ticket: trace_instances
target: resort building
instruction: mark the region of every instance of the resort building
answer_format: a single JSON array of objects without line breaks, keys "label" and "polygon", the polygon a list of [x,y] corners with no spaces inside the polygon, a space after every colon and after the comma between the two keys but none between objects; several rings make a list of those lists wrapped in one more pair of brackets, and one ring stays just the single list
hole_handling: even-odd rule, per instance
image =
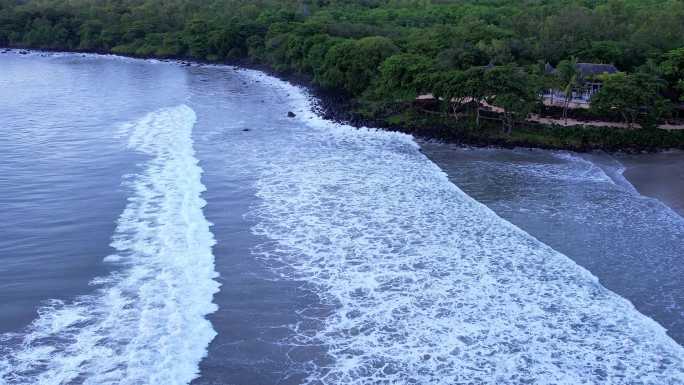
[{"label": "resort building", "polygon": [[[572,90],[572,95],[569,101],[569,108],[588,108],[592,96],[601,89],[602,83],[598,75],[618,73],[618,69],[613,64],[577,63],[576,67],[580,76],[579,87]],[[548,89],[544,94],[544,104],[549,105],[562,106],[565,101],[565,94],[563,90],[555,89]],[[545,72],[555,74],[557,70],[547,62]]]}]

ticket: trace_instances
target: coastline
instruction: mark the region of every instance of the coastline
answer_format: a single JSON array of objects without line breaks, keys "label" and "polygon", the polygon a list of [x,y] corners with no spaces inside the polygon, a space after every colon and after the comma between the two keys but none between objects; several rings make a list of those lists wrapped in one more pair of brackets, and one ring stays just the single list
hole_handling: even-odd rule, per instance
[{"label": "coastline", "polygon": [[371,127],[413,135],[419,142],[428,141],[435,141],[447,144],[454,144],[466,147],[512,149],[517,148],[534,148],[546,150],[565,150],[590,153],[594,151],[603,151],[616,157],[622,162],[625,168],[622,176],[639,194],[657,199],[684,218],[684,151],[679,150],[658,149],[654,151],[615,149],[585,148],[570,148],[551,146],[543,146],[526,143],[512,143],[501,140],[479,140],[482,138],[464,138],[441,126],[419,129],[398,125],[388,125],[381,121],[363,119],[353,112],[352,100],[344,95],[316,86],[308,76],[293,74],[283,74],[266,65],[240,60],[219,63],[185,58],[140,57],[102,52],[48,50],[25,48],[8,48],[0,47],[0,54],[11,52],[19,53],[23,51],[41,54],[80,54],[113,56],[137,60],[155,60],[174,63],[184,66],[218,65],[259,71],[305,89],[312,99],[313,112],[325,120],[348,125],[356,128]]},{"label": "coastline", "polygon": [[320,87],[307,75],[278,71],[268,65],[258,63],[245,59],[239,59],[227,61],[211,61],[185,57],[138,56],[100,51],[85,50],[69,51],[54,49],[36,49],[28,47],[0,47],[0,54],[9,51],[16,52],[88,54],[109,55],[134,59],[173,62],[186,66],[195,65],[221,65],[260,71],[306,89],[309,95],[314,98],[315,112],[323,119],[356,127],[372,127],[384,130],[405,133],[424,140],[437,140],[447,143],[486,148],[505,148],[510,149],[519,147],[580,152],[589,152],[600,150],[612,153],[652,153],[674,149],[684,149],[684,130],[622,130],[611,127],[562,126],[529,122],[513,130],[512,135],[501,134],[498,124],[490,123],[479,128],[473,128],[462,122],[455,122],[440,116],[418,113],[413,104],[408,102],[401,106],[394,106],[383,116],[365,116],[358,109],[359,105],[350,97],[341,92]]},{"label": "coastline", "polygon": [[[387,158],[381,159],[377,154],[384,154],[387,149],[391,152],[400,155],[396,158],[391,158],[400,160],[403,158],[404,152],[395,151],[394,147],[387,146],[383,141],[380,141],[377,146],[374,146],[370,148],[367,155],[360,152],[360,146],[353,146],[348,150],[349,156],[345,156],[343,157],[339,156],[335,153],[329,159],[333,160],[337,159],[346,161],[347,160],[355,160],[360,158],[364,161],[358,163],[360,167],[355,167],[358,171],[357,173],[360,177],[358,181],[363,182],[370,176],[374,175],[368,171],[375,171],[374,167],[376,164],[386,162],[389,167],[387,168],[390,172],[375,172],[376,175],[383,175],[384,180],[384,176],[390,174],[390,178],[386,179],[390,188],[380,188],[385,186],[378,184],[375,179],[370,181],[374,183],[369,183],[370,187],[375,189],[379,192],[381,192],[380,196],[389,192],[391,193],[393,190],[392,185],[400,184],[413,189],[411,190],[404,190],[398,191],[402,194],[396,196],[400,199],[395,198],[393,199],[392,195],[388,195],[385,200],[391,204],[397,204],[394,202],[398,202],[402,206],[398,212],[400,216],[406,215],[406,217],[411,218],[421,218],[417,215],[411,215],[412,212],[407,213],[402,209],[407,206],[409,207],[415,207],[418,214],[423,214],[427,213],[429,218],[430,213],[440,212],[440,207],[442,208],[451,206],[452,208],[455,206],[454,201],[444,201],[448,204],[445,205],[438,202],[438,204],[434,205],[438,210],[433,210],[425,209],[421,206],[424,201],[430,201],[430,199],[424,200],[425,195],[425,191],[432,190],[432,194],[440,198],[441,199],[443,195],[445,195],[439,185],[433,186],[427,186],[430,187],[426,189],[424,184],[420,183],[416,184],[416,183],[404,183],[400,177],[403,177],[404,170],[411,170],[416,176],[415,180],[422,182],[431,175],[435,175],[440,178],[436,180],[444,182],[443,173],[439,169],[432,167],[428,167],[424,170],[419,168],[421,164],[426,164],[425,160],[420,155],[415,157],[422,161],[417,164],[417,168],[415,163],[413,164],[408,164],[408,167],[398,162],[387,162]],[[282,157],[274,156],[267,152],[261,152],[261,154],[266,154],[265,158],[265,162],[278,161],[279,158],[283,159],[282,164],[276,163],[273,168],[275,177],[280,178],[286,182],[284,183],[279,183],[279,180],[271,181],[263,184],[266,186],[273,186],[277,188],[272,187],[270,191],[276,195],[272,196],[276,199],[271,199],[271,201],[278,210],[275,210],[273,215],[280,220],[280,214],[284,212],[297,214],[298,215],[294,215],[295,221],[296,222],[300,212],[302,212],[302,209],[296,206],[292,209],[293,208],[287,207],[283,212],[281,209],[280,202],[277,198],[281,193],[282,189],[277,189],[278,186],[284,186],[287,182],[300,180],[300,181],[311,180],[316,181],[315,174],[321,175],[321,173],[316,173],[316,169],[311,170],[311,163],[305,163],[300,161],[294,162],[292,158],[286,157]],[[197,76],[197,73],[203,73],[220,74],[224,72],[229,73],[224,77],[229,78],[235,77],[230,74],[235,71],[227,70],[217,70],[210,68],[202,69],[202,67],[197,67],[185,69],[179,67],[175,64],[163,64],[159,65],[155,64],[148,64],[144,62],[139,62],[134,66],[148,68],[152,68],[150,72],[162,71],[159,69],[166,69],[171,68],[173,72],[181,74],[180,78],[184,79],[187,77],[192,77]],[[68,55],[64,57],[68,59],[59,59],[55,60],[49,59],[45,60],[38,57],[28,60],[35,60],[37,61],[42,60],[45,62],[55,62],[59,63],[67,61],[69,62],[84,63],[80,66],[85,67],[92,69],[93,66],[90,64],[96,61],[101,61],[98,59],[89,59],[95,56],[90,56],[90,58],[85,58],[81,59],[76,56],[71,60]],[[317,171],[324,171],[329,168],[334,171],[337,170],[346,170],[346,167],[354,167],[354,164],[349,164],[345,162],[338,162],[344,167],[340,168],[335,166],[335,163],[327,160],[323,157],[321,162],[318,157],[314,158],[309,155],[303,159],[316,159],[317,164],[321,167]],[[218,107],[215,111],[224,111],[225,97],[219,96],[212,94],[204,99],[195,100],[197,105],[216,103]],[[210,165],[217,166],[221,166],[225,158],[226,161],[230,161],[230,158],[226,157],[225,153],[230,153],[230,151],[221,151],[226,149],[226,147],[219,148],[211,147],[212,151],[210,151],[214,154],[217,161],[211,162],[211,160],[207,159],[205,164]],[[428,228],[429,231],[425,233],[429,235],[435,234],[435,242],[434,244],[439,246],[443,245],[444,234],[453,234],[455,231],[439,231],[440,229],[438,227],[437,231],[432,231],[432,228]],[[251,117],[257,117],[254,119],[257,123],[257,124],[261,122],[263,118],[258,114],[259,110],[264,111],[263,107],[258,106],[258,99],[249,101],[248,102],[256,113]],[[284,120],[286,124],[290,124],[299,125],[296,129],[300,129],[303,127],[294,121],[284,118],[284,114],[287,109],[288,108],[282,107],[280,108],[284,108],[280,110],[273,116],[277,119]],[[309,142],[303,141],[301,137],[296,137],[292,143],[294,150],[298,149],[302,150],[306,147],[311,147],[315,148],[318,146],[305,146]],[[357,140],[359,136],[363,137],[365,130],[359,130],[358,133],[353,130],[347,130],[343,130],[345,135],[353,140]],[[380,210],[375,210],[375,207],[371,207],[372,210],[368,211],[372,214],[370,216],[366,215],[359,215],[360,219],[364,217],[373,219],[373,212],[381,214],[390,211],[380,206]],[[297,176],[301,175],[295,173],[302,170],[306,173],[299,178],[292,177],[290,174],[286,174],[288,167],[288,163],[296,166],[291,168],[295,174],[292,174]],[[203,83],[195,82],[196,86],[198,90],[206,91],[207,85],[212,83]],[[349,202],[356,203],[353,199],[351,199],[347,196],[342,195],[341,200],[339,196],[335,197],[339,200],[338,201],[349,203]],[[411,205],[409,200],[408,204],[406,204],[401,200],[407,197],[417,197],[416,201],[415,199],[416,204]],[[241,167],[240,157],[240,153],[237,151],[237,156],[232,160],[233,164],[237,164],[238,167]],[[482,222],[482,211],[479,211],[478,215],[474,215],[475,221],[471,221],[469,223]],[[123,59],[119,60],[115,59],[111,61],[120,62],[116,64],[123,64],[127,65],[131,62],[136,62],[133,60],[125,60]],[[375,226],[379,233],[381,237],[383,234],[392,233],[392,228],[390,227],[388,232],[386,229],[379,229]],[[260,140],[261,143],[265,143],[264,149],[271,148],[279,148],[279,145],[274,146],[270,143]],[[286,135],[282,135],[282,131],[276,130],[270,131],[273,133],[273,137],[278,138]],[[453,221],[445,220],[444,223],[456,222],[461,214],[457,209],[456,216],[452,217]],[[236,130],[236,136],[253,137],[256,132],[254,132],[247,134],[242,134]],[[215,168],[219,171],[220,174],[232,174],[226,171],[220,167]],[[338,180],[346,182],[347,174],[343,174],[343,179],[341,178],[337,179],[333,178],[333,181]],[[299,118],[304,118],[314,115],[308,112],[305,114],[301,114]],[[309,191],[313,191],[312,195],[315,199],[316,196],[326,195],[324,194],[319,194],[314,190],[307,190]],[[449,257],[451,252],[445,248],[445,252],[446,260],[449,261]],[[230,119],[230,114],[226,114],[227,118],[223,116],[216,116],[216,119]],[[387,137],[385,136],[398,136],[400,135],[392,134],[389,135],[381,133],[377,136]],[[291,105],[286,107],[292,108],[293,111],[299,111],[298,106],[293,106]],[[359,201],[359,207],[363,207],[362,205],[368,206],[366,201]],[[239,144],[241,143],[229,139],[225,142],[231,142],[235,146],[236,143]],[[137,103],[136,98],[132,98],[128,101],[132,103]],[[302,201],[306,204],[312,200],[307,199],[299,199]],[[507,249],[505,246],[509,244],[504,241],[499,243],[504,245],[503,249]],[[304,95],[298,97],[298,100],[304,101],[305,99]],[[395,226],[395,229],[400,230],[405,229],[405,227]],[[405,270],[402,268],[398,270],[400,274],[404,274]],[[475,175],[479,174],[483,171],[475,169]],[[280,226],[285,228],[289,230],[293,228],[292,226]],[[456,281],[457,280],[451,279],[447,279],[448,283]],[[436,292],[438,293],[443,292],[438,286]],[[378,194],[372,194],[372,189],[370,194],[367,196],[378,196]],[[342,288],[346,287],[345,286],[345,280],[342,280]],[[292,94],[300,93],[294,88],[296,87],[291,87],[291,89],[297,91]],[[345,190],[352,191],[352,195],[355,192],[353,188]],[[445,182],[445,186],[451,187],[451,184]],[[285,237],[279,237],[273,236],[272,238],[282,239]],[[221,128],[221,126],[217,126],[213,124],[207,125],[216,127]],[[419,231],[421,227],[423,227],[423,231],[426,226],[417,226]],[[381,272],[381,273],[385,274],[386,270],[384,267]],[[395,177],[391,177],[390,171],[395,174]],[[528,266],[533,266],[535,263],[527,263]],[[512,303],[509,301],[498,301],[504,303]],[[253,86],[248,86],[254,91],[255,86],[251,85]],[[406,137],[406,142],[410,142],[410,138]],[[413,223],[420,223],[422,220],[417,220]],[[366,229],[372,229],[373,226],[367,226]],[[429,250],[434,250],[433,246],[426,249]],[[223,89],[233,89],[230,87],[223,87]],[[207,181],[207,185],[211,189],[211,185]],[[261,198],[265,198],[263,194],[258,196]],[[205,112],[204,116],[212,115]],[[414,153],[416,152],[414,148],[410,149]],[[310,206],[300,206],[306,209]],[[432,222],[428,220],[422,223],[427,223]],[[343,224],[340,228],[344,229],[345,227]],[[505,255],[509,250],[504,250]],[[391,259],[396,260],[396,259],[393,255]],[[212,135],[210,138],[215,138],[217,137]],[[278,226],[282,224],[282,222],[278,222]],[[399,279],[401,279],[402,275],[398,275]],[[629,308],[630,313],[634,309]],[[441,365],[441,363],[437,361],[437,365]],[[139,82],[142,84],[149,83],[145,82]],[[347,237],[342,239],[342,241],[349,238]],[[110,59],[105,59],[104,61],[110,61]],[[256,139],[263,139],[258,137],[253,138]],[[544,189],[537,189],[538,192]],[[17,60],[17,62],[22,62],[22,60]],[[81,77],[75,77],[75,79],[79,79]],[[294,160],[298,160],[300,158],[294,158]],[[236,158],[239,162],[234,162]],[[436,200],[432,199],[432,202],[436,202]],[[410,259],[412,254],[408,254]],[[393,280],[389,282],[396,282],[396,280]],[[327,178],[320,179],[325,181]],[[221,190],[219,189],[219,194],[221,194]],[[331,233],[335,233],[335,231],[330,231]],[[215,67],[222,68],[219,66],[213,66]],[[333,148],[331,147],[327,147],[326,149]],[[240,89],[239,85],[236,89]],[[373,224],[373,220],[369,223]],[[346,228],[350,228],[350,226],[346,226]],[[402,237],[398,237],[398,239],[402,239]],[[407,179],[410,182],[411,178]],[[404,264],[409,266],[409,263]],[[218,321],[222,318],[217,318]],[[365,190],[364,194],[368,192]],[[503,237],[496,237],[500,239]],[[327,152],[326,150],[321,153]],[[279,144],[276,141],[275,144]],[[210,175],[208,172],[206,175]],[[348,194],[352,198],[354,197],[352,196]],[[306,223],[302,225],[308,225]],[[485,229],[489,231],[489,228]],[[485,252],[484,255],[488,255]],[[520,255],[526,255],[524,253]],[[399,262],[403,262],[400,259]],[[584,270],[578,270],[581,272]],[[408,291],[410,293],[410,287]],[[232,334],[228,336],[236,335]],[[331,217],[336,217],[334,216],[328,216]],[[397,264],[400,268],[399,263]],[[506,274],[503,275],[505,278]],[[215,80],[218,76],[214,78]],[[208,190],[210,192],[213,190]],[[211,205],[207,207],[212,207]],[[483,205],[482,207],[486,209]],[[230,248],[232,246],[229,244]],[[570,292],[575,292],[571,290]],[[229,306],[224,306],[229,308]],[[404,192],[408,191],[409,193]],[[132,66],[134,64],[130,64]],[[382,171],[382,169],[378,170]],[[219,233],[217,230],[217,234]],[[435,353],[429,352],[433,354]],[[104,99],[107,100],[108,98]],[[305,131],[306,129],[302,130]],[[316,240],[313,241],[317,242]]]}]

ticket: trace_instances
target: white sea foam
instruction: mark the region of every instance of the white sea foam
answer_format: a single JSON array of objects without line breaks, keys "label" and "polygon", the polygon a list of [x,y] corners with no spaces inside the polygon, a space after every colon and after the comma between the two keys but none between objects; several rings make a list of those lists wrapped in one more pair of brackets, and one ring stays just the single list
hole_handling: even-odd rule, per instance
[{"label": "white sea foam", "polygon": [[128,183],[132,192],[127,205],[120,217],[112,245],[118,253],[105,259],[120,266],[115,274],[92,281],[99,287],[94,294],[82,297],[70,303],[54,301],[39,310],[39,315],[26,333],[2,336],[0,343],[0,383],[23,384],[185,384],[197,376],[199,363],[215,333],[206,315],[216,310],[212,295],[218,290],[212,247],[215,242],[208,223],[203,214],[204,201],[200,196],[205,189],[200,180],[202,171],[194,154],[191,132],[196,120],[195,112],[185,105],[156,111],[129,125],[131,148],[150,157],[140,174],[131,176]]},{"label": "white sea foam", "polygon": [[37,57],[60,58],[74,58],[94,60],[99,60],[103,59],[134,63],[139,62],[145,62],[149,64],[178,63],[182,62],[175,60],[155,59],[152,58],[148,59],[137,58],[113,54],[83,53],[83,52],[55,51],[45,51],[29,49],[9,49],[8,53],[22,57],[33,58]]},{"label": "white sea foam", "polygon": [[[308,282],[334,312],[320,316],[322,328],[299,335],[296,342],[326,345],[331,363],[315,366],[307,382],[314,384],[669,384],[684,384],[684,349],[667,336],[663,327],[637,311],[629,302],[603,287],[592,274],[500,217],[456,188],[439,168],[422,155],[410,136],[337,125],[319,119],[311,113],[305,92],[271,79],[271,84],[291,92],[292,108],[310,131],[298,152],[267,160],[257,186],[260,203],[250,216],[259,221],[253,231],[272,240],[260,248],[261,256],[287,276]],[[587,176],[602,181],[606,175],[589,166]]]},{"label": "white sea foam", "polygon": [[612,183],[613,181],[602,168],[590,161],[580,156],[567,152],[556,152],[552,154],[558,159],[563,161],[563,163],[557,164],[541,164],[537,163],[533,164],[523,164],[516,166],[524,170],[525,173],[532,173],[546,179],[576,182],[607,182]]},{"label": "white sea foam", "polygon": [[604,171],[606,175],[608,175],[615,185],[619,186],[629,193],[636,195],[640,195],[637,190],[624,175],[626,168],[619,160],[614,157],[609,157],[605,158],[602,158],[598,161],[594,162],[594,159],[586,160],[594,163]]}]

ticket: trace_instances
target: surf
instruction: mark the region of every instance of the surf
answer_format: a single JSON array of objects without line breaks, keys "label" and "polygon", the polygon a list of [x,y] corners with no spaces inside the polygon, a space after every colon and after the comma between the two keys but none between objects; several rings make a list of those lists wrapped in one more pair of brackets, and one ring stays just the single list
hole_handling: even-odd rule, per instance
[{"label": "surf", "polygon": [[118,219],[111,245],[117,252],[105,258],[105,262],[115,265],[114,273],[93,280],[94,293],[69,301],[54,300],[39,309],[39,317],[22,333],[3,335],[0,345],[0,377],[7,384],[38,384],[42,385],[72,383],[95,384],[185,384],[198,376],[200,360],[206,355],[207,347],[216,334],[206,316],[217,310],[212,297],[219,289],[212,250],[215,240],[203,212],[206,203],[201,196],[205,188],[201,181],[202,170],[193,148],[192,131],[197,119],[194,111],[187,105],[158,109],[125,125],[129,149],[145,156],[140,172],[126,177],[124,183],[130,192],[127,205]]},{"label": "surf", "polygon": [[[307,144],[299,153],[265,163],[256,187],[260,202],[249,215],[257,221],[252,232],[269,240],[259,251],[262,259],[284,277],[306,283],[333,311],[318,316],[319,330],[303,330],[294,324],[292,342],[326,347],[329,362],[310,363],[308,384],[416,383],[421,384],[497,383],[576,384],[603,383],[626,384],[681,384],[684,380],[684,350],[654,321],[638,312],[630,302],[603,287],[595,276],[571,260],[500,217],[453,185],[441,169],[424,156],[410,136],[336,124],[317,118],[303,91],[280,84],[292,94],[291,106],[308,130]],[[593,167],[584,176],[603,182],[608,179]]]}]

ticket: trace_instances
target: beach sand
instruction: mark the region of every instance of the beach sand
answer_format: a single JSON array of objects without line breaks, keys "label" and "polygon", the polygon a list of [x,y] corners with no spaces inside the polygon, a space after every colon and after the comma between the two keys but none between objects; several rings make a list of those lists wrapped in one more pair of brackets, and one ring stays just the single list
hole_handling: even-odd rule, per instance
[{"label": "beach sand", "polygon": [[684,152],[680,151],[651,154],[627,155],[619,157],[620,162],[625,166],[624,177],[643,195],[658,199],[684,217]]}]

